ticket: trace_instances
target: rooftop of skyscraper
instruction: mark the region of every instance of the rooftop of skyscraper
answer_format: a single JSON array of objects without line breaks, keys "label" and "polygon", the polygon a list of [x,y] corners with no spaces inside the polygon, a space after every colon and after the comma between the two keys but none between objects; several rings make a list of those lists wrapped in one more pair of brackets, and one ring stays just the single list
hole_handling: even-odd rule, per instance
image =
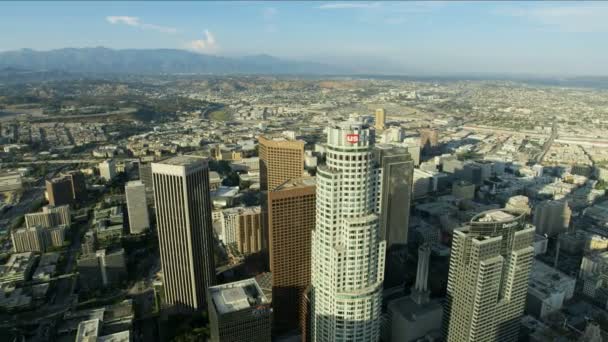
[{"label": "rooftop of skyscraper", "polygon": [[303,178],[299,178],[291,179],[278,186],[278,187],[274,189],[274,191],[278,191],[297,187],[308,186],[312,186],[316,185],[316,178],[312,177],[301,177]]},{"label": "rooftop of skyscraper", "polygon": [[209,288],[209,292],[211,296],[214,305],[219,314],[224,314],[234,312],[269,303],[269,301],[262,291],[255,278],[251,278],[243,280],[221,285],[214,286]]},{"label": "rooftop of skyscraper", "polygon": [[157,162],[159,164],[171,165],[180,166],[184,166],[189,165],[193,163],[197,163],[205,160],[205,158],[189,155],[182,155],[173,157]]}]

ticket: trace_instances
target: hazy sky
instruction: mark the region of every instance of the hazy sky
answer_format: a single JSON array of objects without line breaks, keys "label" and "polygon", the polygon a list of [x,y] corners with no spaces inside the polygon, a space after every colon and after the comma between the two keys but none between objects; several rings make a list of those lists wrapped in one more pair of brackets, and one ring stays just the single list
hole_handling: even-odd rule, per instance
[{"label": "hazy sky", "polygon": [[194,2],[0,2],[0,51],[28,48],[43,50],[66,47],[155,48],[175,48],[220,55],[268,54],[288,58],[338,63],[370,69],[423,73],[452,72],[502,72],[511,73],[608,75],[608,2],[359,2]]}]

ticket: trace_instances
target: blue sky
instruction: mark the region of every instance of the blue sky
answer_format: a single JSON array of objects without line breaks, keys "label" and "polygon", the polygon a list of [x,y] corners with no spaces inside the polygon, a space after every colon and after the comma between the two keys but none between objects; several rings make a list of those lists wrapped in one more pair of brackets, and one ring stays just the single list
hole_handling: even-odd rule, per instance
[{"label": "blue sky", "polygon": [[43,50],[67,47],[154,48],[174,48],[227,56],[259,54],[263,53],[286,58],[345,64],[366,70],[407,73],[479,72],[524,73],[563,75],[581,74],[594,75],[608,75],[608,2],[409,2],[267,2],[0,2],[0,51],[28,48]]}]

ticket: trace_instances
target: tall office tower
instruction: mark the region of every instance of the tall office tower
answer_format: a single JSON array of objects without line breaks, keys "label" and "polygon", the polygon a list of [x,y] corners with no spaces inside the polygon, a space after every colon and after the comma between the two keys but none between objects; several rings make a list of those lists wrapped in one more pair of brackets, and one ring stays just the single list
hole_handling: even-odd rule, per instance
[{"label": "tall office tower", "polygon": [[311,263],[311,234],[315,227],[316,209],[315,178],[307,177],[287,181],[268,193],[268,213],[270,269],[272,273],[273,321],[275,331],[285,331],[297,328],[300,323],[304,321],[305,312],[302,311],[305,290],[310,285]]},{"label": "tall office tower", "polygon": [[350,121],[328,128],[326,149],[327,153],[326,165],[319,167],[317,172],[316,227],[312,234],[312,276],[312,314],[311,321],[313,342],[344,341],[378,341],[380,336],[380,319],[386,243],[382,238],[379,223],[379,188],[381,180],[373,160],[374,131],[361,123]]},{"label": "tall office tower", "polygon": [[260,182],[260,191],[268,191],[273,189],[290,179],[298,178],[302,177],[304,166],[304,142],[299,140],[287,140],[283,138],[271,139],[261,136],[258,138],[259,144]]},{"label": "tall office tower", "polygon": [[270,303],[254,277],[245,280],[209,287],[209,317],[212,342],[271,342],[271,318],[273,314]]},{"label": "tall office tower", "polygon": [[422,150],[426,153],[430,153],[434,151],[438,144],[438,133],[436,129],[423,129],[419,131],[420,135],[420,143]]},{"label": "tall office tower", "polygon": [[171,312],[186,313],[205,309],[206,290],[215,283],[215,267],[213,249],[212,212],[209,189],[208,164],[206,160],[189,156],[178,156],[152,164],[152,168],[156,208],[157,227],[167,309]]},{"label": "tall office tower", "polygon": [[563,200],[561,201],[545,201],[538,204],[535,209],[534,212],[533,222],[536,228],[536,232],[541,235],[547,234],[549,236],[554,236],[567,231],[569,226],[572,212],[568,205],[567,201]]},{"label": "tall office tower", "polygon": [[115,177],[116,173],[116,166],[114,160],[110,159],[109,159],[99,163],[99,165],[100,177],[104,179],[106,182],[110,181]]},{"label": "tall office tower", "polygon": [[141,180],[126,182],[125,191],[126,198],[130,232],[132,234],[139,234],[149,229],[150,226],[148,209],[146,197],[146,191],[144,183]]},{"label": "tall office tower", "polygon": [[375,129],[378,130],[385,130],[386,112],[384,108],[380,108],[375,110]]},{"label": "tall office tower", "polygon": [[453,237],[447,291],[447,299],[444,315],[444,332],[447,342],[468,342],[500,341],[508,342],[517,340],[521,316],[525,308],[528,283],[534,252],[533,244],[535,232],[534,227],[525,223],[525,213],[506,209],[497,209],[480,213],[473,218],[468,226],[455,230]]},{"label": "tall office tower", "polygon": [[75,203],[82,203],[86,198],[86,187],[85,178],[82,172],[78,171],[72,171],[65,174],[65,175],[70,181],[72,192],[72,196]]},{"label": "tall office tower", "polygon": [[25,219],[26,227],[30,228],[34,226],[39,226],[44,228],[48,228],[60,225],[65,225],[69,227],[71,224],[70,208],[69,205],[64,205],[55,207],[50,205],[44,207],[42,212],[26,214]]},{"label": "tall office tower", "polygon": [[139,174],[139,178],[143,183],[145,186],[147,192],[152,192],[153,190],[152,171],[151,167],[151,163],[145,163],[141,161],[140,161],[138,165]]},{"label": "tall office tower", "polygon": [[380,228],[381,236],[386,242],[388,251],[399,246],[403,247],[407,244],[410,206],[414,168],[413,162],[406,148],[390,145],[376,145],[374,151],[375,159],[382,170],[382,185],[380,207]]},{"label": "tall office tower", "polygon": [[50,205],[55,206],[70,204],[73,202],[72,187],[71,183],[69,179],[65,177],[61,177],[48,180],[46,180],[46,191],[48,200]]},{"label": "tall office tower", "polygon": [[274,138],[272,139],[261,136],[258,138],[259,146],[259,163],[261,199],[263,238],[266,246],[269,240],[268,231],[268,216],[267,195],[268,191],[274,189],[283,183],[288,180],[302,177],[304,170],[304,141],[298,140],[288,140],[284,138]]}]

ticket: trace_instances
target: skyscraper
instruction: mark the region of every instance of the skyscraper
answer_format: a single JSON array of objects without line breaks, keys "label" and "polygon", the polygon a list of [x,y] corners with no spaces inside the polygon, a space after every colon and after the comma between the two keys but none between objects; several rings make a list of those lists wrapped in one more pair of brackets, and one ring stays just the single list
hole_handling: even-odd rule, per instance
[{"label": "skyscraper", "polygon": [[317,173],[317,196],[316,200],[317,220],[312,236],[312,295],[311,338],[313,342],[344,341],[378,341],[380,336],[381,301],[386,243],[382,238],[379,225],[379,188],[381,180],[374,166],[373,149],[374,139],[373,130],[359,122],[350,121],[328,128],[326,149],[327,153],[326,165],[320,166]]},{"label": "skyscraper", "polygon": [[209,287],[209,316],[211,336],[210,341],[215,342],[271,342],[271,318],[273,314],[269,300],[264,294],[261,287],[253,277],[245,280]]},{"label": "skyscraper", "polygon": [[268,193],[268,213],[270,269],[272,273],[272,290],[275,331],[295,329],[299,323],[305,321],[301,309],[304,304],[304,292],[310,284],[311,264],[311,234],[315,227],[316,211],[315,179],[311,177],[289,180]]},{"label": "skyscraper", "polygon": [[385,130],[386,113],[384,108],[377,108],[375,112],[375,129],[378,130]]},{"label": "skyscraper", "polygon": [[288,140],[284,138],[271,139],[261,136],[258,138],[259,144],[260,182],[260,191],[268,191],[273,189],[290,179],[298,178],[302,177],[304,166],[304,142],[299,140]]},{"label": "skyscraper", "polygon": [[167,308],[172,312],[182,312],[187,313],[205,309],[206,290],[215,283],[215,267],[213,250],[212,219],[211,204],[209,190],[208,165],[206,160],[188,156],[179,156],[152,164],[158,235],[165,294]]},{"label": "skyscraper", "polygon": [[149,229],[150,226],[148,209],[146,197],[146,189],[144,184],[141,180],[126,182],[125,191],[127,206],[130,234],[139,234]]},{"label": "skyscraper", "polygon": [[534,252],[533,244],[535,227],[525,224],[525,213],[506,209],[497,209],[480,213],[473,218],[468,226],[455,230],[453,238],[447,292],[447,301],[444,313],[444,331],[447,342],[468,342],[501,341],[508,342],[517,340],[521,316],[525,308],[528,283]]},{"label": "skyscraper", "polygon": [[559,201],[545,201],[538,204],[535,209],[533,220],[537,233],[542,235],[546,234],[549,236],[554,236],[564,232],[568,229],[570,222],[572,212],[568,205],[567,201],[563,200]]},{"label": "skyscraper", "polygon": [[86,198],[86,185],[84,176],[82,172],[78,171],[71,171],[65,174],[65,175],[70,181],[72,192],[72,196],[75,203],[82,203]]},{"label": "skyscraper", "polygon": [[264,243],[267,247],[269,238],[268,229],[268,210],[267,197],[268,191],[274,189],[283,183],[288,180],[302,177],[304,170],[304,141],[298,140],[288,140],[284,138],[276,138],[270,139],[263,136],[258,137],[259,147],[259,162],[261,199],[262,215],[262,226]]},{"label": "skyscraper", "polygon": [[374,150],[375,154],[375,158],[382,170],[382,185],[380,207],[380,226],[381,236],[386,240],[387,250],[395,246],[403,246],[407,245],[410,207],[414,167],[413,162],[406,148],[389,145],[376,145]]},{"label": "skyscraper", "polygon": [[73,203],[72,185],[70,179],[66,177],[59,177],[50,180],[46,180],[46,192],[49,203],[52,206],[59,206]]},{"label": "skyscraper", "polygon": [[147,192],[152,192],[153,188],[152,173],[151,167],[151,163],[147,162],[144,162],[140,160],[138,164],[139,178],[144,184]]},{"label": "skyscraper", "polygon": [[99,166],[100,177],[104,179],[107,182],[111,181],[115,176],[116,174],[116,166],[114,160],[110,159],[109,159],[99,163],[98,168]]}]

